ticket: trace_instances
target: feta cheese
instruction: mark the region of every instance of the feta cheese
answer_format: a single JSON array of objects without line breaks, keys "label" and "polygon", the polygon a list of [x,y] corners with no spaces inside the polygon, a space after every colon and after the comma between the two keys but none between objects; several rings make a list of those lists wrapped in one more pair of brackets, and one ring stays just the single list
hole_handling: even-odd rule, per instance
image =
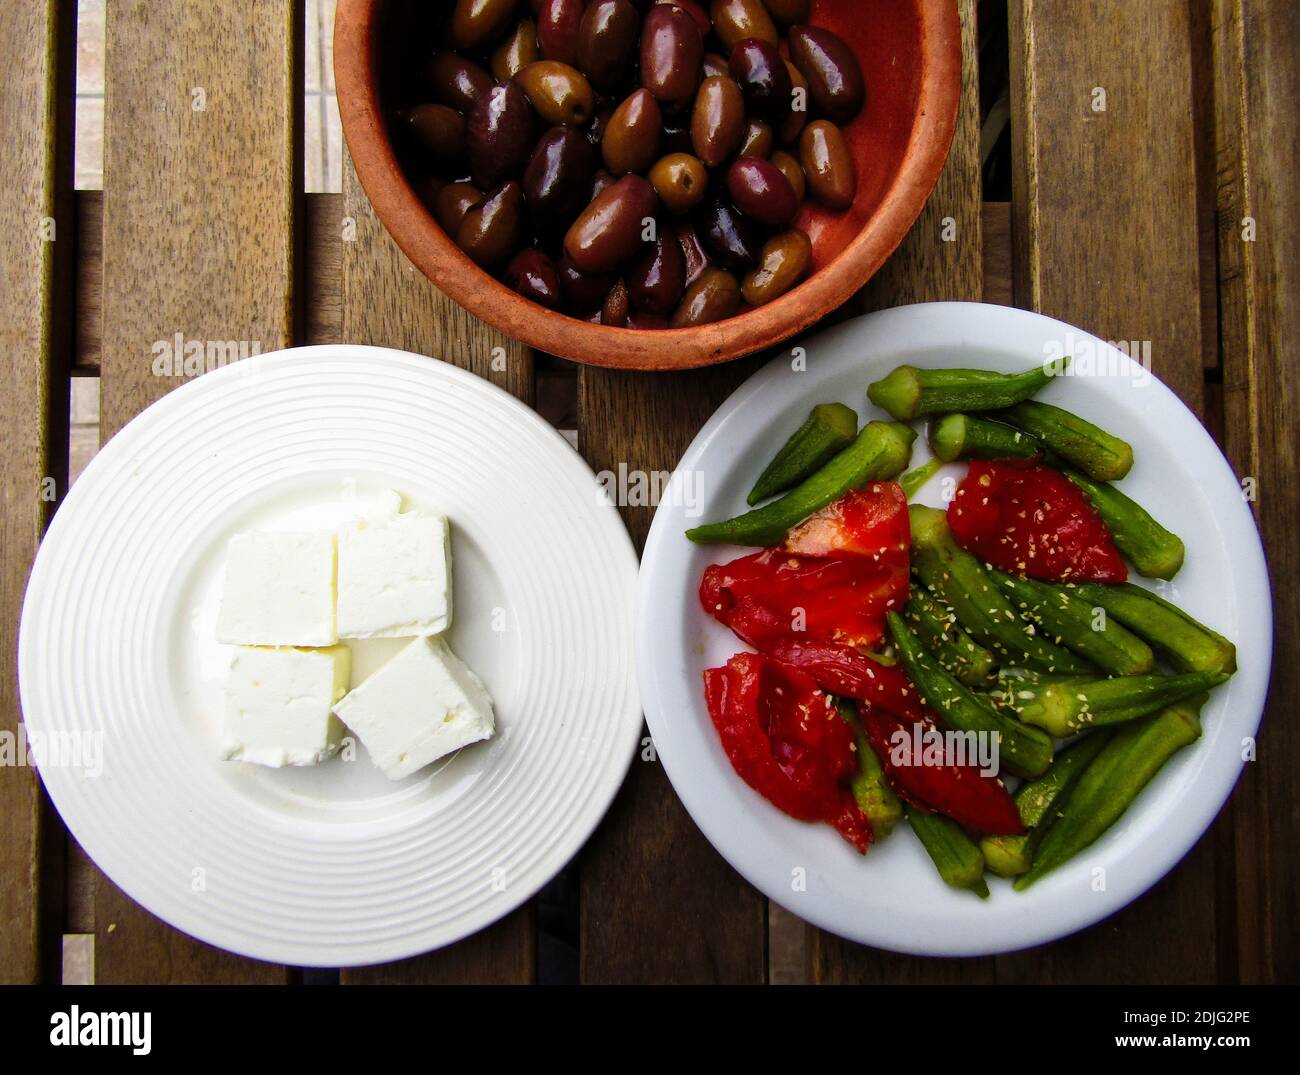
[{"label": "feta cheese", "polygon": [[337,753],[343,737],[343,726],[330,710],[346,694],[350,681],[350,652],[346,646],[338,645],[322,649],[240,647],[235,654],[226,688],[224,758],[275,767],[315,764]]},{"label": "feta cheese", "polygon": [[225,585],[216,630],[218,642],[251,646],[329,646],[339,641],[335,621],[335,538],[331,533],[258,532],[235,535],[229,542]]},{"label": "feta cheese", "polygon": [[335,712],[366,747],[373,761],[391,781],[401,779],[430,763],[471,743],[492,737],[495,723],[491,700],[481,681],[450,649],[442,638],[421,638],[412,642],[333,707]]},{"label": "feta cheese", "polygon": [[337,626],[341,638],[411,637],[437,634],[447,629],[451,620],[451,589],[449,527],[446,518],[410,512],[385,520],[356,520],[344,524],[339,531]]}]

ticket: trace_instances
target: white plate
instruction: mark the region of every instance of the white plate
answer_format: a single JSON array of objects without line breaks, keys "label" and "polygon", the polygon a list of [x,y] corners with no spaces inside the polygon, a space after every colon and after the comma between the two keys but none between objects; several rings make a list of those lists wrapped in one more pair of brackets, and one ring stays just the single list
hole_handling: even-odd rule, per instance
[{"label": "white plate", "polygon": [[[393,960],[448,944],[482,928],[524,902],[577,852],[606,810],[632,758],[642,725],[631,656],[636,557],[620,518],[577,453],[535,413],[489,383],[439,361],[377,348],[327,345],[264,355],[213,372],[176,390],[135,419],[97,455],[59,509],[36,559],[24,607],[19,650],[21,693],[26,729],[84,750],[41,763],[42,778],[70,831],[110,878],[153,913],[204,941],[248,956],[298,965],[345,966]],[[221,685],[230,650],[211,641],[228,537],[244,529],[325,525],[385,486],[451,519],[455,571],[452,646],[484,679],[496,703],[498,735],[402,782],[391,783],[361,754],[312,768],[276,770],[218,761]],[[384,639],[360,656],[354,682],[399,642]]]},{"label": "white plate", "polygon": [[[1199,423],[1171,392],[1114,348],[1063,323],[1031,313],[989,305],[945,303],[900,308],[856,319],[805,342],[807,371],[793,372],[789,355],[780,355],[730,397],[703,428],[680,463],[654,520],[643,557],[637,630],[639,673],[649,726],[667,774],[693,818],[720,853],[766,896],[818,926],[859,942],[906,953],[955,956],[1003,952],[1052,940],[1097,922],[1142,894],[1182,858],[1213,820],[1241,772],[1244,742],[1257,731],[1268,682],[1272,629],[1269,585],[1257,532],[1235,476]],[[866,385],[900,363],[1020,371],[1041,362],[1056,350],[1076,355],[1075,372],[1113,370],[1116,376],[1074,375],[1045,389],[1042,399],[1068,407],[1132,442],[1137,462],[1122,487],[1187,542],[1186,564],[1173,583],[1156,589],[1238,644],[1239,671],[1204,708],[1204,737],[1170,761],[1124,817],[1091,850],[1021,894],[993,877],[989,901],[945,887],[906,825],[861,858],[829,826],[800,823],[780,813],[736,776],[722,751],[704,706],[701,673],[747,647],[700,609],[696,591],[704,567],[753,550],[693,546],[682,534],[690,525],[743,512],[745,494],[768,458],[817,403],[840,400],[854,406],[863,420],[889,417],[866,403]],[[963,467],[950,464],[917,499],[941,507],[944,479],[961,475]],[[921,431],[912,465],[930,458]]]}]

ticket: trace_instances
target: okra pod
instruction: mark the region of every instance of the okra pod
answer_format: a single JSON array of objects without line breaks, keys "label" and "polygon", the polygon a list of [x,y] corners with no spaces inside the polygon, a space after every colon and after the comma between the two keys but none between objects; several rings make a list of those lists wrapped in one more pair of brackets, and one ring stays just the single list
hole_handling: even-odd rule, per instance
[{"label": "okra pod", "polygon": [[979,847],[957,823],[940,814],[925,812],[909,804],[904,808],[908,821],[945,883],[955,888],[972,890],[983,899],[988,897],[989,891],[983,876],[984,860]]},{"label": "okra pod", "polygon": [[1089,728],[1129,722],[1212,689],[1229,678],[1228,674],[1215,672],[1195,672],[1168,676],[1157,674],[1118,677],[1087,682],[1050,683],[1040,687],[1018,692],[1007,704],[1023,722],[1045,730],[1056,738],[1065,738]]},{"label": "okra pod", "polygon": [[1235,672],[1236,668],[1235,646],[1232,642],[1201,624],[1176,606],[1144,588],[1130,583],[1115,585],[1083,583],[1066,588],[1067,592],[1075,594],[1086,603],[1099,607],[1166,657],[1174,668],[1182,672],[1201,671]]},{"label": "okra pod", "polygon": [[979,843],[989,870],[1002,877],[1013,877],[1027,872],[1030,868],[1036,848],[1054,817],[1053,808],[1064,801],[1064,796],[1081,775],[1085,767],[1101,750],[1113,732],[1103,729],[1083,737],[1056,755],[1051,766],[1040,778],[1023,783],[1013,798],[1027,832],[1020,835],[984,836]]},{"label": "okra pod", "polygon": [[763,500],[792,488],[815,472],[832,457],[851,443],[857,432],[858,417],[855,411],[844,404],[836,402],[815,406],[807,418],[764,469],[747,498],[747,503],[752,506]]},{"label": "okra pod", "polygon": [[957,623],[955,615],[931,595],[923,586],[913,585],[903,614],[908,625],[924,642],[944,669],[968,686],[980,686],[986,683],[996,664],[994,655],[978,643]]},{"label": "okra pod", "polygon": [[746,546],[770,546],[781,540],[791,528],[845,493],[874,480],[892,480],[902,473],[910,459],[911,447],[916,435],[912,429],[899,423],[872,421],[862,429],[852,443],[793,489],[777,500],[729,520],[708,524],[688,530],[685,535],[696,543],[727,543]]},{"label": "okra pod", "polygon": [[935,456],[945,462],[974,458],[988,459],[1013,457],[1018,458],[1031,458],[1039,454],[1041,447],[1034,437],[1018,429],[968,414],[949,414],[930,421],[928,429],[929,444]]},{"label": "okra pod", "polygon": [[899,483],[902,488],[907,499],[911,500],[922,487],[935,475],[942,465],[943,461],[933,457],[925,463],[907,472],[899,479]]},{"label": "okra pod", "polygon": [[990,575],[1020,612],[1035,622],[1054,640],[1093,662],[1097,667],[1111,674],[1125,676],[1149,672],[1154,666],[1154,653],[1147,644],[1115,620],[1094,613],[1094,608],[1067,589],[991,569]]},{"label": "okra pod", "polygon": [[1118,548],[1127,556],[1139,573],[1145,577],[1172,579],[1182,566],[1185,551],[1183,541],[1160,524],[1138,504],[1113,485],[1097,481],[1067,468],[1064,474],[1084,492],[1092,506],[1106,523]]},{"label": "okra pod", "polygon": [[1070,788],[1056,817],[1050,823],[1040,841],[1030,869],[1016,880],[1015,888],[1022,891],[1093,844],[1122,815],[1161,768],[1178,751],[1201,736],[1200,710],[1203,700],[1187,700],[1116,729],[1096,757],[1087,764],[1074,786]]},{"label": "okra pod", "polygon": [[997,709],[986,699],[970,690],[949,674],[927,653],[917,637],[910,632],[901,616],[891,611],[887,616],[892,638],[912,682],[927,704],[939,714],[948,726],[957,730],[997,735],[1000,763],[1008,771],[1021,777],[1037,777],[1051,764],[1053,748],[1051,740],[1041,729],[1031,727]]},{"label": "okra pod", "polygon": [[854,731],[859,772],[850,780],[850,789],[859,807],[867,818],[876,839],[882,839],[890,834],[902,815],[902,803],[888,784],[882,765],[867,740],[858,717],[857,707],[851,699],[837,698],[836,703],[841,716]]},{"label": "okra pod", "polygon": [[1034,395],[1064,370],[1067,361],[1048,362],[1019,374],[1005,374],[984,370],[952,368],[940,369],[925,369],[907,365],[899,365],[885,377],[868,385],[868,399],[901,422],[933,414],[995,410],[1009,407]]},{"label": "okra pod", "polygon": [[1095,479],[1111,481],[1124,477],[1132,466],[1133,454],[1129,444],[1076,415],[1061,408],[1034,401],[1025,401],[998,413],[998,417],[1035,437],[1049,451]]},{"label": "okra pod", "polygon": [[993,582],[977,559],[957,545],[948,526],[945,513],[936,509],[915,505],[909,508],[912,536],[912,566],[927,588],[953,609],[961,626],[983,645],[1011,663],[1025,664],[1043,671],[1067,673],[1095,673],[1093,664],[1063,647],[1056,645],[1019,617],[1009,600]]}]

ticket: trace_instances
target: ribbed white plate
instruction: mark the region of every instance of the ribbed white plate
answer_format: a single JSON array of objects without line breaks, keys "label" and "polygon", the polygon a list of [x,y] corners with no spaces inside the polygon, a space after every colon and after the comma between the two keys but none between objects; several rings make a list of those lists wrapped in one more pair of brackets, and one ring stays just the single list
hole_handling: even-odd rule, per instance
[{"label": "ribbed white plate", "polygon": [[[19,647],[21,698],[28,733],[91,749],[41,763],[41,776],[71,833],[109,877],[151,912],[204,941],[248,956],[298,965],[345,966],[393,960],[448,944],[482,928],[524,902],[580,849],[614,796],[635,750],[642,722],[631,660],[636,558],[625,529],[585,463],[544,420],[495,386],[439,361],[377,348],[329,345],[263,355],[213,372],[176,390],[135,419],[100,451],[62,504],[39,551],[25,601]],[[229,536],[239,530],[324,525],[383,487],[397,490],[415,507],[444,512],[452,521],[455,574],[453,646],[483,677],[496,702],[499,735],[400,783],[388,783],[363,754],[308,769],[271,770],[217,760],[225,650],[210,639]],[[362,654],[354,682],[395,643],[389,640]],[[94,742],[102,743],[102,772],[94,762]]]},{"label": "ribbed white plate", "polygon": [[[638,623],[638,661],[647,720],[667,775],[701,830],[738,871],[771,898],[816,925],[862,943],[908,953],[961,956],[1001,952],[1053,940],[1102,919],[1143,893],[1176,864],[1206,830],[1231,792],[1258,728],[1268,683],[1272,632],[1270,590],[1258,534],[1236,478],[1208,434],[1172,392],[1113,347],[1075,328],[1030,312],[982,304],[934,303],[888,310],[851,321],[806,340],[806,370],[792,371],[789,354],[776,357],[721,405],[688,449],[661,501],[643,555]],[[1130,810],[1088,851],[1021,894],[994,877],[989,901],[945,887],[906,824],[862,858],[828,826],[804,824],[787,817],[745,785],[729,766],[704,705],[701,673],[746,647],[700,608],[696,590],[704,568],[748,551],[729,547],[695,547],[682,535],[687,526],[745,511],[744,496],[765,462],[817,403],[840,400],[856,408],[862,420],[889,417],[866,402],[866,386],[902,362],[926,367],[961,366],[1019,372],[1062,352],[1075,355],[1073,374],[1043,390],[1044,401],[1069,408],[1132,442],[1136,463],[1121,487],[1185,540],[1187,562],[1171,584],[1139,579],[1237,643],[1239,672],[1215,692],[1202,714],[1204,736],[1165,766]],[[965,465],[948,465],[917,499],[943,507],[944,479],[960,478]],[[922,428],[912,465],[930,458]]]}]

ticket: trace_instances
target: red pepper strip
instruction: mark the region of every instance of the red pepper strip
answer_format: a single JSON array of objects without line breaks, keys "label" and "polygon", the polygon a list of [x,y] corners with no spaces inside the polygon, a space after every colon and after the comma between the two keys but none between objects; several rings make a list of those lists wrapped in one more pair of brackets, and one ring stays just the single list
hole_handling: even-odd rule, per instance
[{"label": "red pepper strip", "polygon": [[1041,464],[1017,460],[978,461],[973,461],[948,510],[948,521],[957,544],[986,562],[1005,571],[1051,581],[1093,581],[1115,583],[1126,581],[1128,571],[1108,529],[1083,492],[1061,473]]},{"label": "red pepper strip", "polygon": [[808,675],[757,654],[736,654],[725,666],[704,672],[707,705],[724,750],[739,776],[782,811],[800,820],[829,822],[863,854],[873,838],[869,822],[850,793],[847,783],[858,770],[853,732],[841,718],[830,697],[819,690]]},{"label": "red pepper strip", "polygon": [[[941,735],[933,718],[926,714],[918,721],[899,717],[876,706],[866,705],[859,708],[868,741],[879,758],[891,786],[905,800],[928,811],[941,813],[968,828],[985,835],[1018,835],[1025,831],[1016,804],[999,778],[982,774],[976,765],[969,763],[959,765],[943,750],[943,761],[937,761],[924,750],[925,741],[932,735]],[[917,758],[915,730],[919,726],[922,733],[922,753]]]},{"label": "red pepper strip", "polygon": [[783,546],[786,551],[804,555],[821,556],[850,554],[902,563],[906,567],[910,536],[910,528],[906,495],[897,482],[875,482],[865,488],[851,491],[816,513],[790,531]]},{"label": "red pepper strip", "polygon": [[919,720],[925,716],[918,693],[901,667],[885,665],[874,660],[856,648],[836,643],[806,640],[788,636],[767,646],[764,651],[773,658],[807,673],[825,691],[866,702],[904,718]]}]

